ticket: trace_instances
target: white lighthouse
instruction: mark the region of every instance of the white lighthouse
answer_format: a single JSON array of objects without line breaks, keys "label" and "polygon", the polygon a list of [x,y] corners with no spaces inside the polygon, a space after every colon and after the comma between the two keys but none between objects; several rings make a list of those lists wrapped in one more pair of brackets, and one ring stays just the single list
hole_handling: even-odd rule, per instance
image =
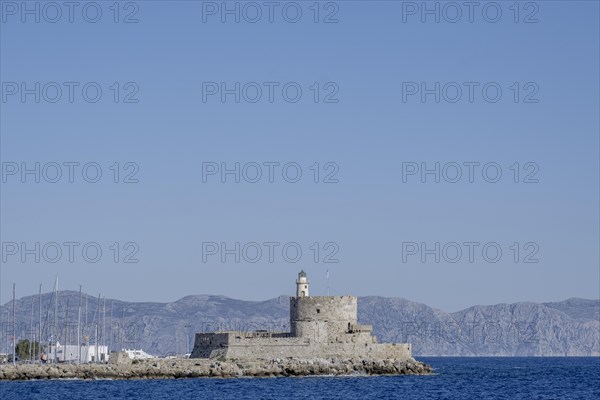
[{"label": "white lighthouse", "polygon": [[296,297],[308,297],[309,295],[308,285],[309,283],[306,273],[302,270],[301,270],[296,281],[297,289],[296,293]]}]

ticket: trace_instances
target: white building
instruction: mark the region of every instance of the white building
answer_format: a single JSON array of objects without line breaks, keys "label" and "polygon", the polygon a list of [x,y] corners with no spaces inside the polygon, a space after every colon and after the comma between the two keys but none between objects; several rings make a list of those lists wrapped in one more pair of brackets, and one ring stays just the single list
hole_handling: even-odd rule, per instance
[{"label": "white building", "polygon": [[155,358],[155,357],[151,355],[140,349],[141,350],[124,349],[123,352],[127,353],[130,359],[134,360],[141,359],[146,359]]},{"label": "white building", "polygon": [[80,362],[84,363],[95,362],[107,362],[109,358],[108,346],[104,345],[83,345],[79,346],[75,345],[63,345],[58,342],[50,346],[50,350],[48,353],[48,361],[55,360],[59,362]]}]

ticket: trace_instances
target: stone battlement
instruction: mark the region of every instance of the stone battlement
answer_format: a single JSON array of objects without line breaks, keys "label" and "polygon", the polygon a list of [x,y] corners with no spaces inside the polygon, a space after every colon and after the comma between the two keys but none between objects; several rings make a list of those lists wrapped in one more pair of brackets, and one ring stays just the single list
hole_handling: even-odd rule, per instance
[{"label": "stone battlement", "polygon": [[357,320],[357,296],[308,296],[308,281],[305,274],[302,270],[297,281],[297,297],[290,297],[290,332],[270,332],[266,331],[246,332],[233,331],[205,333],[196,333],[195,344],[190,358],[267,359],[290,357],[301,358],[315,358],[322,357],[346,359],[360,357],[364,358],[405,360],[412,358],[410,344],[380,344],[372,334],[372,326],[359,324]]}]

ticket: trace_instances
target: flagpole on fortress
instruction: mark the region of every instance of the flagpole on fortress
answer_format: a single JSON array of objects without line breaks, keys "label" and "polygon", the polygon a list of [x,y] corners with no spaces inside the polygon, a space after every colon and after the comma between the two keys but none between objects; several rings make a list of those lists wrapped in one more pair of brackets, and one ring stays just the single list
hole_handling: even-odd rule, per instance
[{"label": "flagpole on fortress", "polygon": [[330,296],[329,283],[329,271],[327,268],[326,273],[327,289],[327,296]]}]

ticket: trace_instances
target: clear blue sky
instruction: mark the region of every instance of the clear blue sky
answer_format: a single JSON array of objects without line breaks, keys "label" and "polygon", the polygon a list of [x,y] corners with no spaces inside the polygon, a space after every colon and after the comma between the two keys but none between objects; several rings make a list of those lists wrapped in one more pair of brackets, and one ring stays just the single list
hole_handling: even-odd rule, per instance
[{"label": "clear blue sky", "polygon": [[[533,7],[522,2],[516,24],[513,2],[500,1],[501,19],[493,24],[495,8],[479,2],[470,23],[467,8],[455,24],[448,21],[457,14],[440,1],[440,22],[401,1],[338,1],[335,6],[322,2],[316,24],[313,2],[296,1],[303,13],[299,23],[289,23],[282,14],[284,2],[275,8],[271,24],[266,5],[259,21],[250,24],[256,10],[241,7],[240,23],[211,14],[214,3],[194,1],[140,1],[121,9],[115,24],[112,2],[98,1],[103,14],[97,23],[87,23],[78,7],[70,24],[67,9],[55,24],[55,9],[41,9],[38,24],[15,3],[1,1],[1,155],[6,182],[1,185],[1,230],[3,253],[0,302],[9,301],[13,281],[19,296],[36,293],[40,282],[48,292],[58,272],[60,287],[134,301],[173,301],[185,295],[207,293],[256,300],[293,293],[296,273],[304,268],[312,282],[312,294],[327,294],[326,270],[332,294],[400,296],[451,311],[474,304],[599,297],[599,5],[597,1],[537,1]],[[224,163],[231,169],[238,161],[252,180],[254,163],[262,164],[263,176],[258,183],[234,182],[233,176],[208,175],[203,183],[203,163]],[[240,262],[207,253],[206,243],[260,243],[264,254],[255,264],[252,245]],[[71,264],[66,253],[54,264],[51,245],[38,264],[30,254],[23,263],[21,242],[32,248],[38,241],[42,247],[50,243],[80,242]],[[254,104],[256,84],[248,85],[239,102],[206,92],[216,86],[202,82],[226,82],[229,88],[254,82],[263,88],[262,97]],[[63,177],[56,184],[11,173],[13,166],[33,168],[38,161],[51,181],[53,162],[63,165]],[[466,162],[497,163],[503,175],[497,183],[487,182],[476,167],[473,183],[468,182]],[[418,174],[403,177],[403,163],[433,168],[436,162],[448,168],[437,184],[430,174],[424,184]],[[432,247],[439,241],[441,261],[404,253],[408,242]],[[96,161],[103,171],[99,183],[87,183],[81,176],[81,165]],[[97,242],[103,252],[97,264],[82,260],[81,247],[87,242]],[[290,184],[281,177],[281,165],[292,162],[301,166],[302,179]],[[283,244],[297,242],[303,251],[301,260],[293,264],[281,256]],[[102,87],[102,98],[94,104],[82,98],[81,88],[91,81]],[[451,242],[461,243],[463,255],[455,264],[443,259],[442,247]],[[294,104],[282,98],[282,87],[291,81],[302,87],[302,98]],[[441,100],[407,93],[424,82],[430,90],[440,81]],[[487,262],[480,251],[489,242],[497,243],[503,253],[498,263]],[[502,89],[502,97],[495,103],[482,98],[482,87],[490,82]],[[40,81],[40,103],[30,93],[21,100],[22,81],[31,89]],[[463,165],[463,178],[457,183],[446,182],[456,164]],[[471,264],[463,242],[479,242]],[[266,162],[278,162],[273,183],[268,182]],[[68,183],[66,162],[76,162],[74,183]],[[280,242],[270,263],[265,242]],[[138,263],[123,263],[124,256],[135,249]],[[121,182],[134,168],[137,164],[136,183]],[[71,104],[65,82],[77,82]],[[138,103],[123,103],[125,96],[135,90]],[[277,82],[272,103],[265,82]],[[477,82],[472,103],[465,82]],[[56,89],[54,81],[63,88],[62,97],[52,104]],[[120,243],[119,262],[114,263],[114,241]],[[463,88],[462,98],[452,104],[457,85]],[[115,162],[119,162],[119,183],[113,183]],[[319,162],[319,184],[314,183],[314,163]],[[519,163],[519,183],[514,183],[514,162]],[[322,262],[334,250],[337,263]],[[296,8],[287,7],[286,19],[293,19]],[[454,258],[453,246],[446,246],[446,258]],[[533,251],[537,263],[522,262]],[[116,81],[119,87],[119,103],[113,101]],[[321,182],[332,172],[337,183]],[[319,102],[314,103],[315,81],[319,89]],[[321,247],[316,264],[313,242]],[[334,91],[335,103],[322,101]],[[537,183],[523,183],[530,172]],[[512,244],[519,243],[518,263]],[[84,15],[93,20],[95,8]],[[122,23],[127,16],[138,23]],[[14,256],[12,242],[20,244]]]}]

